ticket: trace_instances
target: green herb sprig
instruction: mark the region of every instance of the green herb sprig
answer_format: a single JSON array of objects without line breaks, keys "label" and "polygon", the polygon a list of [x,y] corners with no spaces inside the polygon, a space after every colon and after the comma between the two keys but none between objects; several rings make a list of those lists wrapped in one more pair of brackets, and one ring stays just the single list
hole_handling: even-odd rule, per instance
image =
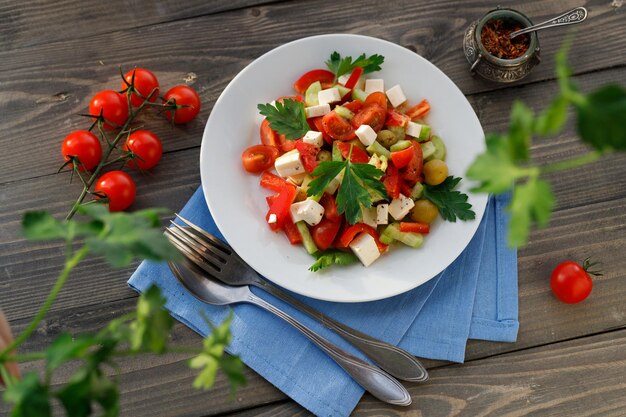
[{"label": "green herb sprig", "polygon": [[304,104],[300,101],[293,99],[285,99],[282,101],[276,101],[275,106],[269,103],[265,104],[258,104],[257,107],[261,115],[265,116],[270,125],[273,130],[280,134],[284,134],[287,140],[295,140],[300,138],[305,135],[310,128],[307,122]]},{"label": "green herb sprig", "polygon": [[[537,115],[521,101],[514,102],[510,116],[510,126],[507,133],[487,135],[487,151],[478,156],[467,171],[467,177],[480,183],[473,191],[500,194],[508,191],[515,185],[509,209],[511,217],[508,239],[509,246],[519,247],[527,243],[529,231],[533,224],[543,227],[548,223],[555,206],[556,201],[549,182],[540,177],[546,174],[582,166],[595,161],[605,154],[617,151],[626,152],[626,90],[622,86],[614,84],[604,86],[588,94],[582,93],[571,79],[572,70],[566,60],[571,40],[567,40],[556,56],[556,74],[560,92],[545,110]],[[567,120],[568,110],[573,107],[576,118],[576,127],[582,141],[594,148],[589,152],[574,158],[540,166],[532,163],[529,156],[529,150],[533,136],[549,136],[561,132]]]},{"label": "green herb sprig", "polygon": [[316,272],[322,269],[329,267],[333,265],[348,265],[357,262],[358,258],[351,252],[344,252],[336,250],[332,250],[328,251],[324,251],[318,252],[314,254],[317,260],[313,263],[309,269],[309,271]]},{"label": "green herb sprig", "polygon": [[381,70],[381,66],[384,61],[384,56],[375,54],[368,57],[364,54],[360,55],[353,61],[351,56],[343,57],[336,51],[331,54],[330,59],[326,63],[327,67],[334,73],[336,78],[348,73],[350,73],[357,67],[362,67],[364,75],[365,74]]},{"label": "green herb sprig", "polygon": [[448,176],[444,182],[436,186],[424,185],[423,193],[423,197],[429,200],[436,205],[443,219],[450,222],[456,222],[457,218],[463,221],[475,219],[475,212],[471,209],[472,205],[468,202],[468,196],[460,191],[454,189],[462,179],[459,177]]},{"label": "green herb sprig", "polygon": [[368,208],[372,207],[372,198],[371,191],[383,198],[387,198],[386,190],[380,179],[384,173],[372,165],[365,163],[352,163],[349,156],[345,161],[327,161],[321,162],[312,174],[315,178],[309,185],[307,196],[320,195],[328,185],[343,171],[343,178],[336,197],[337,210],[340,214],[344,213],[349,224],[356,224],[362,217],[361,206]]}]

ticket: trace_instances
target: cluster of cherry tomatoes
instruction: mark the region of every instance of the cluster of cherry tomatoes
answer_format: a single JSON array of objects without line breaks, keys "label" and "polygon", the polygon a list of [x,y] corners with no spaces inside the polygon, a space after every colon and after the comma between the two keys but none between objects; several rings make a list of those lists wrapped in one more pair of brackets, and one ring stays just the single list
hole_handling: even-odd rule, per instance
[{"label": "cluster of cherry tomatoes", "polygon": [[[126,94],[130,94],[130,104],[138,108],[148,99],[148,103],[154,103],[159,97],[159,82],[155,75],[147,69],[137,68],[125,74],[121,92],[106,90],[97,93],[92,99],[89,106],[89,114],[104,119],[103,128],[107,130],[120,129],[127,121],[130,113]],[[62,146],[62,153],[66,161],[78,159],[78,167],[80,171],[89,171],[95,168],[102,162],[103,154],[101,142],[95,134],[86,130],[79,130],[70,133],[64,140]],[[136,194],[136,186],[130,175],[120,170],[115,170],[104,174],[95,181],[95,196],[107,196],[110,211],[126,210],[133,202]],[[200,98],[194,89],[180,84],[170,89],[161,98],[162,104],[153,104],[163,110],[163,114],[170,122],[178,124],[188,123],[196,117],[200,110]],[[162,154],[162,145],[160,139],[153,133],[147,130],[135,130],[128,135],[123,146],[123,152],[135,154],[134,158],[128,160],[127,164],[133,168],[141,170],[150,170],[160,161]]]}]

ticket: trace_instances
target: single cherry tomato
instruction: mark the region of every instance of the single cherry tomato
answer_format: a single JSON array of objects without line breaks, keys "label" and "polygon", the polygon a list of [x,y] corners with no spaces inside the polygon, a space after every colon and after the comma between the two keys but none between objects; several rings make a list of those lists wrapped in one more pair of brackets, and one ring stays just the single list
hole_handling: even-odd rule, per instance
[{"label": "single cherry tomato", "polygon": [[196,117],[200,110],[201,105],[200,98],[195,90],[188,86],[180,85],[172,88],[165,93],[164,98],[165,107],[170,109],[164,112],[164,116],[171,121],[173,116],[174,122],[180,124],[188,123]]},{"label": "single cherry tomato", "polygon": [[279,153],[278,149],[274,147],[265,145],[253,145],[242,152],[242,162],[245,170],[251,173],[260,173],[273,167],[276,158],[278,157]]},{"label": "single cherry tomato", "polygon": [[124,210],[132,204],[135,198],[136,192],[136,186],[133,180],[127,173],[120,171],[110,171],[99,178],[96,183],[95,190],[96,192],[103,193],[109,200],[108,204],[110,212],[120,211]]},{"label": "single cherry tomato", "polygon": [[62,153],[66,161],[70,160],[69,156],[74,156],[78,158],[80,162],[79,168],[82,172],[85,169],[90,170],[96,167],[101,160],[102,152],[101,144],[97,137],[91,132],[84,130],[79,130],[71,133],[64,139],[62,146]]},{"label": "single cherry tomato", "polygon": [[103,128],[110,130],[123,126],[127,119],[129,111],[127,100],[125,96],[113,90],[105,90],[96,94],[92,99],[89,106],[89,111],[91,115],[96,116],[102,115],[105,120],[111,123],[104,123]]},{"label": "single cherry tomato", "polygon": [[407,148],[400,151],[391,152],[391,159],[397,168],[403,168],[407,166],[411,161],[414,156],[415,151],[411,146]]},{"label": "single cherry tomato", "polygon": [[139,157],[135,161],[129,160],[127,164],[134,168],[138,167],[142,170],[147,170],[153,168],[160,161],[162,154],[162,144],[158,137],[153,133],[147,130],[138,130],[131,133],[124,145],[124,150],[131,151]]},{"label": "single cherry tomato", "polygon": [[332,83],[335,78],[335,74],[327,70],[321,69],[316,69],[308,72],[302,75],[294,84],[294,89],[300,94],[304,94],[309,86],[316,81],[320,81],[322,84],[327,83]]},{"label": "single cherry tomato", "polygon": [[354,113],[356,113],[360,111],[364,105],[362,101],[356,100],[354,100],[343,104],[342,107],[346,108]]},{"label": "single cherry tomato", "polygon": [[408,183],[411,187],[415,185],[415,183],[422,180],[423,162],[423,154],[421,146],[416,142],[412,140],[411,146],[413,150],[413,154],[411,159],[405,167],[401,170],[400,175],[402,179]]},{"label": "single cherry tomato", "polygon": [[295,142],[295,147],[299,152],[302,163],[305,170],[310,173],[314,171],[318,164],[317,158],[320,148],[308,143],[302,141],[302,140],[293,141],[291,142]]},{"label": "single cherry tomato", "polygon": [[572,261],[568,261],[560,264],[553,271],[551,277],[551,287],[552,291],[557,298],[562,301],[569,304],[574,304],[583,301],[591,293],[593,284],[592,280],[589,274],[598,275],[602,275],[597,271],[590,271],[590,268],[596,264],[589,261],[588,257],[584,262],[582,266]]},{"label": "single cherry tomato", "polygon": [[339,230],[341,226],[341,222],[332,221],[327,218],[323,218],[319,223],[311,228],[311,234],[314,241],[318,249],[325,250],[329,248],[337,235]]},{"label": "single cherry tomato", "polygon": [[344,141],[353,139],[355,136],[354,130],[348,121],[340,116],[334,111],[331,112],[322,117],[322,125],[325,132],[332,138],[336,140]]},{"label": "single cherry tomato", "polygon": [[386,95],[382,92],[377,91],[377,92],[370,93],[366,98],[365,103],[367,105],[372,104],[376,104],[383,108],[383,109],[387,109],[387,100]]},{"label": "single cherry tomato", "polygon": [[338,213],[335,198],[332,194],[324,193],[321,198],[319,202],[324,208],[324,217],[328,219],[329,221],[338,222],[342,221],[342,216]]},{"label": "single cherry tomato", "polygon": [[[122,89],[127,89],[131,83],[134,87],[134,88],[141,96],[136,93],[131,94],[131,104],[136,107],[140,106],[144,102],[146,98],[150,96],[149,102],[154,102],[159,94],[159,82],[155,75],[149,70],[141,68],[135,68],[125,74],[124,78],[125,82],[122,83]],[[151,97],[150,95],[154,91]]]},{"label": "single cherry tomato", "polygon": [[351,123],[353,128],[356,129],[360,126],[366,124],[371,126],[373,130],[377,132],[381,130],[384,124],[386,116],[386,109],[377,104],[367,104],[352,118]]}]

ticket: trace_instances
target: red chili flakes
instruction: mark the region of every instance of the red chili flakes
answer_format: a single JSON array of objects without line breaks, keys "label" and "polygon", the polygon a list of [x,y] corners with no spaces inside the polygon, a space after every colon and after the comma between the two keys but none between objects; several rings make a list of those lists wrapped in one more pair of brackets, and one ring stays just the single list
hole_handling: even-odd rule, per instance
[{"label": "red chili flakes", "polygon": [[492,19],[483,25],[481,32],[481,41],[486,50],[493,56],[503,59],[515,59],[521,57],[528,49],[530,42],[530,38],[528,34],[518,36],[511,40],[509,37],[510,33],[525,28],[518,21],[511,19]]}]

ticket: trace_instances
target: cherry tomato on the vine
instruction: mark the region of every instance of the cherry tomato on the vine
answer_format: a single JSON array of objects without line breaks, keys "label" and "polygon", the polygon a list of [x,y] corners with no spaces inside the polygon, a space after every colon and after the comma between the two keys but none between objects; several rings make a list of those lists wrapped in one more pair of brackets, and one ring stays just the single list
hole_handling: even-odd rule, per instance
[{"label": "cherry tomato on the vine", "polygon": [[588,273],[596,275],[602,275],[597,272],[588,270],[590,266],[596,265],[589,262],[589,260],[585,260],[584,265],[582,266],[572,261],[563,262],[556,267],[552,273],[551,278],[551,288],[555,296],[560,300],[569,304],[574,304],[583,301],[591,293],[593,284],[592,280]]},{"label": "cherry tomato on the vine", "polygon": [[165,117],[171,121],[173,116],[173,123],[188,123],[196,117],[200,110],[200,98],[197,93],[193,88],[183,85],[176,86],[167,91],[164,96],[166,109],[169,106],[175,106],[177,109],[171,109],[164,112]]},{"label": "cherry tomato on the vine", "polygon": [[112,90],[105,90],[96,94],[92,99],[89,106],[90,115],[99,116],[101,112],[105,120],[111,123],[104,123],[103,127],[110,130],[120,127],[125,123],[128,117],[129,110],[126,96]]},{"label": "cherry tomato on the vine", "polygon": [[[148,101],[153,103],[159,95],[159,83],[157,77],[149,70],[142,68],[136,68],[126,73],[124,77],[126,82],[122,82],[122,89],[126,89],[132,83],[136,91],[142,96],[147,98],[152,92],[152,91],[156,89]],[[134,92],[131,96],[131,104],[136,107],[139,106],[146,100]],[[134,75],[134,81],[133,78],[133,73]]]},{"label": "cherry tomato on the vine", "polygon": [[138,167],[143,170],[147,170],[154,167],[160,161],[162,154],[162,144],[158,137],[153,133],[147,130],[137,130],[130,134],[124,145],[124,149],[134,153],[140,158],[128,161],[128,165],[134,168]]},{"label": "cherry tomato on the vine", "polygon": [[136,186],[133,180],[127,173],[120,171],[110,171],[99,178],[96,183],[95,191],[103,193],[108,197],[109,201],[108,205],[111,212],[124,210],[130,206],[133,202],[136,194]]},{"label": "cherry tomato on the vine", "polygon": [[101,159],[102,153],[102,149],[101,144],[97,137],[91,132],[84,130],[80,130],[69,133],[64,140],[62,146],[62,153],[66,161],[70,160],[69,156],[74,156],[78,158],[80,162],[79,168],[82,172],[85,169],[90,170],[97,166]]},{"label": "cherry tomato on the vine", "polygon": [[245,170],[252,173],[260,173],[274,166],[275,159],[279,156],[279,151],[276,147],[265,145],[253,145],[242,152],[242,162]]}]

